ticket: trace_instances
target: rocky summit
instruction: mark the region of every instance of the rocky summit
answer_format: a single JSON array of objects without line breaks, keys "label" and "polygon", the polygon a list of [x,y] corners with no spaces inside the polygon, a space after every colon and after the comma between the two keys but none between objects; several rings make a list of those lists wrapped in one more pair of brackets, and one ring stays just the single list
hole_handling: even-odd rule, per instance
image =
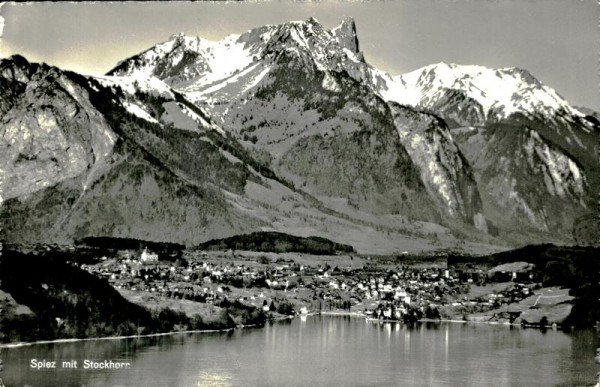
[{"label": "rocky summit", "polygon": [[573,228],[599,211],[597,200],[600,189],[600,124],[595,113],[569,105],[558,93],[521,68],[496,69],[440,63],[394,77],[368,64],[360,50],[358,28],[350,18],[329,31],[313,18],[306,21],[264,26],[216,41],[179,34],[133,57],[124,59],[104,77],[87,77],[42,64],[34,64],[19,56],[0,60],[0,238],[13,242],[67,242],[86,237],[123,237],[191,244],[257,231],[276,231],[304,237],[321,236],[354,247],[358,252],[389,253],[457,248],[471,251],[536,242],[596,244],[594,235],[574,241]]}]

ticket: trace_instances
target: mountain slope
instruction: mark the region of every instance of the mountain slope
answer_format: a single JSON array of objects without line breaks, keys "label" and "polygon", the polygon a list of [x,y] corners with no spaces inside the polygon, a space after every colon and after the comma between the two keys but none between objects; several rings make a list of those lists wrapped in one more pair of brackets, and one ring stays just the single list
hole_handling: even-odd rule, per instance
[{"label": "mountain slope", "polygon": [[[328,31],[313,18],[303,22],[293,22],[259,28],[215,42],[180,35],[120,64],[111,74],[152,74],[160,77],[207,111],[216,122],[280,174],[327,203],[345,201],[344,211],[351,214],[355,210],[378,215],[393,214],[441,223],[458,230],[466,226],[519,243],[533,239],[569,241],[572,227],[577,218],[595,210],[594,192],[599,185],[599,121],[568,104],[558,93],[535,78],[526,70],[515,68],[496,69],[440,63],[394,77],[370,66],[360,52],[355,24],[349,18],[338,27]],[[365,133],[376,142],[399,145],[387,151],[356,140]],[[234,51],[241,59],[221,70],[205,63],[218,63]],[[395,156],[407,167],[397,171],[381,162]],[[526,228],[525,234],[514,233],[515,226]],[[419,183],[406,191],[412,180]]]}]

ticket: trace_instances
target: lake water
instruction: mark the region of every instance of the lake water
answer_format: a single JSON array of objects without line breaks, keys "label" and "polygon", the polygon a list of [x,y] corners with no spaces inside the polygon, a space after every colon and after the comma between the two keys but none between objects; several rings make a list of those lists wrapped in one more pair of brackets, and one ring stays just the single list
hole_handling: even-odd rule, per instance
[{"label": "lake water", "polygon": [[[424,323],[413,326],[367,322],[363,318],[330,316],[311,316],[307,318],[269,323],[263,328],[241,329],[226,333],[182,334],[148,338],[75,342],[0,349],[0,356],[4,361],[4,370],[0,375],[7,386],[61,386],[65,385],[108,386],[235,386],[325,385],[490,386],[592,386],[600,367],[594,363],[595,349],[600,346],[600,337],[595,330],[568,333],[517,328],[499,325],[448,323]],[[97,361],[111,360],[131,363],[131,368],[118,370],[86,370],[81,367],[85,359]],[[30,368],[31,359],[55,361],[58,369],[34,370]],[[78,369],[62,369],[62,361],[77,360]]]}]

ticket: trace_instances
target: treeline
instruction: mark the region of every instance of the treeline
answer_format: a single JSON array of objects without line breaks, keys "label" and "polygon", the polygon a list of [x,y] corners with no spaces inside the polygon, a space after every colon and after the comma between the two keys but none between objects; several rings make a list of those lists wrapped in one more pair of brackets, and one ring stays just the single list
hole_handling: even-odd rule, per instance
[{"label": "treeline", "polygon": [[227,305],[219,319],[207,323],[198,315],[190,317],[184,313],[166,309],[159,311],[151,311],[124,299],[106,280],[98,278],[65,261],[60,252],[48,252],[43,255],[27,254],[5,249],[0,257],[0,289],[10,294],[17,303],[28,307],[33,313],[17,313],[12,307],[0,313],[0,342],[10,342],[110,336],[125,336],[187,330],[234,328],[236,324],[232,316],[236,316],[240,323],[263,323],[266,319],[262,313],[241,308],[237,304]]},{"label": "treeline", "polygon": [[324,255],[334,255],[337,253],[354,253],[353,246],[336,243],[325,238],[319,237],[300,237],[278,232],[256,232],[249,234],[237,235],[232,237],[221,239],[212,240],[196,246],[197,250],[226,250],[228,249],[237,250],[280,253],[291,252]]},{"label": "treeline", "polygon": [[544,286],[557,286],[571,289],[569,294],[575,297],[571,314],[564,322],[564,326],[586,327],[593,326],[600,318],[600,300],[598,296],[600,292],[600,248],[590,247],[568,247],[545,244],[543,245],[533,245],[514,250],[481,257],[452,256],[448,258],[448,267],[492,267],[513,262],[527,262],[535,265],[533,273],[535,281],[539,282]]}]

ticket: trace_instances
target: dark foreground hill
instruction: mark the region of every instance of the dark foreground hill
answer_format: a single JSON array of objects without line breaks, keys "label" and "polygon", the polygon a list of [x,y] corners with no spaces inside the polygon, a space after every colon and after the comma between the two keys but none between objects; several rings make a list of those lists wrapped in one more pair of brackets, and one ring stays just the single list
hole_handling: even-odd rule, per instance
[{"label": "dark foreground hill", "polygon": [[59,339],[64,338],[84,338],[108,336],[123,336],[197,329],[223,329],[235,327],[235,323],[230,316],[235,310],[222,309],[220,320],[204,322],[200,316],[189,316],[184,313],[167,309],[151,311],[141,306],[129,302],[104,280],[74,266],[66,261],[64,254],[54,251],[41,255],[27,254],[5,249],[0,257],[0,294],[4,296],[0,303],[0,342],[12,342]]}]

